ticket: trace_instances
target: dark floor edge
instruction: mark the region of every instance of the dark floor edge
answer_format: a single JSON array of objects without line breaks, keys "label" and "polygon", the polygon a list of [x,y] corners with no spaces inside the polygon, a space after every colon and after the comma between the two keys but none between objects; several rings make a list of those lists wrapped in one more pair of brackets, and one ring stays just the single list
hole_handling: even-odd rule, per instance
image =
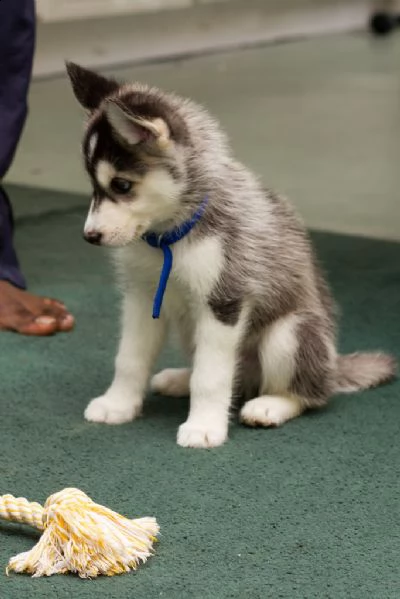
[{"label": "dark floor edge", "polygon": [[[281,37],[270,40],[260,40],[248,41],[237,43],[228,43],[222,46],[211,46],[208,48],[203,48],[179,52],[127,60],[128,61],[105,62],[95,68],[101,71],[119,70],[126,69],[130,67],[147,66],[176,62],[187,61],[209,56],[222,56],[237,51],[246,51],[280,45],[315,39],[321,37],[331,37],[339,35],[338,31],[326,33],[322,32],[321,33],[298,35],[285,35]],[[44,82],[62,79],[66,77],[65,69],[44,75],[38,75],[34,77],[34,82]],[[352,35],[364,35],[366,30],[358,28],[348,29],[346,33]]]}]

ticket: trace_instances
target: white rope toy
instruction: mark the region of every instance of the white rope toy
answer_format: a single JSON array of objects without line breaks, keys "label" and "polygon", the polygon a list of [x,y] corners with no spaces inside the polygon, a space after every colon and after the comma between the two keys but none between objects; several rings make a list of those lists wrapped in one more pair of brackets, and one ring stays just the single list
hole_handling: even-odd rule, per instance
[{"label": "white rope toy", "polygon": [[0,496],[0,518],[10,521],[27,524],[44,532],[38,542],[30,551],[22,553],[10,559],[6,572],[28,573],[36,577],[69,572],[77,573],[81,578],[92,578],[102,575],[110,576],[134,570],[152,554],[153,545],[159,532],[159,526],[154,518],[144,518],[131,520],[95,503],[84,493],[78,489],[68,488],[49,497],[43,507],[37,503],[31,503],[23,498],[16,498],[11,495]]}]

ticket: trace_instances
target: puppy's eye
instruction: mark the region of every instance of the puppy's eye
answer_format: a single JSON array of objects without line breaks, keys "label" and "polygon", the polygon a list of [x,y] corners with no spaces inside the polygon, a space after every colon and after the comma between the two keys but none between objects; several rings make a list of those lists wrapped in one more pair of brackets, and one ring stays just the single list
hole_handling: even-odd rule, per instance
[{"label": "puppy's eye", "polygon": [[116,177],[111,180],[110,186],[112,190],[116,193],[121,195],[129,193],[132,187],[132,182],[126,179],[118,177]]}]

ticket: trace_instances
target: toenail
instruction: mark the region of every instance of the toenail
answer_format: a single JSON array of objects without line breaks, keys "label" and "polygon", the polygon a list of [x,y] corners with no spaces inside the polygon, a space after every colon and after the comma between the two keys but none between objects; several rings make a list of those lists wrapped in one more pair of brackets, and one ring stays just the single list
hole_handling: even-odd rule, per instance
[{"label": "toenail", "polygon": [[54,324],[55,322],[55,318],[48,316],[39,316],[39,317],[35,319],[35,322],[39,324]]}]

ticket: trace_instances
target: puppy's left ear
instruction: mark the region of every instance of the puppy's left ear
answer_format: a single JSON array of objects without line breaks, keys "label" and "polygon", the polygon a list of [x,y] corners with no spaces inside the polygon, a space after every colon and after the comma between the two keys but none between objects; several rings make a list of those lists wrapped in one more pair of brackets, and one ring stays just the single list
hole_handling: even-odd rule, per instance
[{"label": "puppy's left ear", "polygon": [[104,99],[113,94],[120,88],[120,84],[115,80],[106,78],[96,73],[71,62],[67,62],[66,65],[67,72],[71,82],[74,93],[79,103],[87,110],[92,111],[98,108],[100,104]]},{"label": "puppy's left ear", "polygon": [[168,146],[170,139],[170,131],[166,122],[161,118],[157,118],[149,119],[130,114],[118,101],[110,100],[105,103],[105,112],[108,120],[116,134],[126,143],[131,146],[135,145],[142,142],[155,143],[162,148]]}]

